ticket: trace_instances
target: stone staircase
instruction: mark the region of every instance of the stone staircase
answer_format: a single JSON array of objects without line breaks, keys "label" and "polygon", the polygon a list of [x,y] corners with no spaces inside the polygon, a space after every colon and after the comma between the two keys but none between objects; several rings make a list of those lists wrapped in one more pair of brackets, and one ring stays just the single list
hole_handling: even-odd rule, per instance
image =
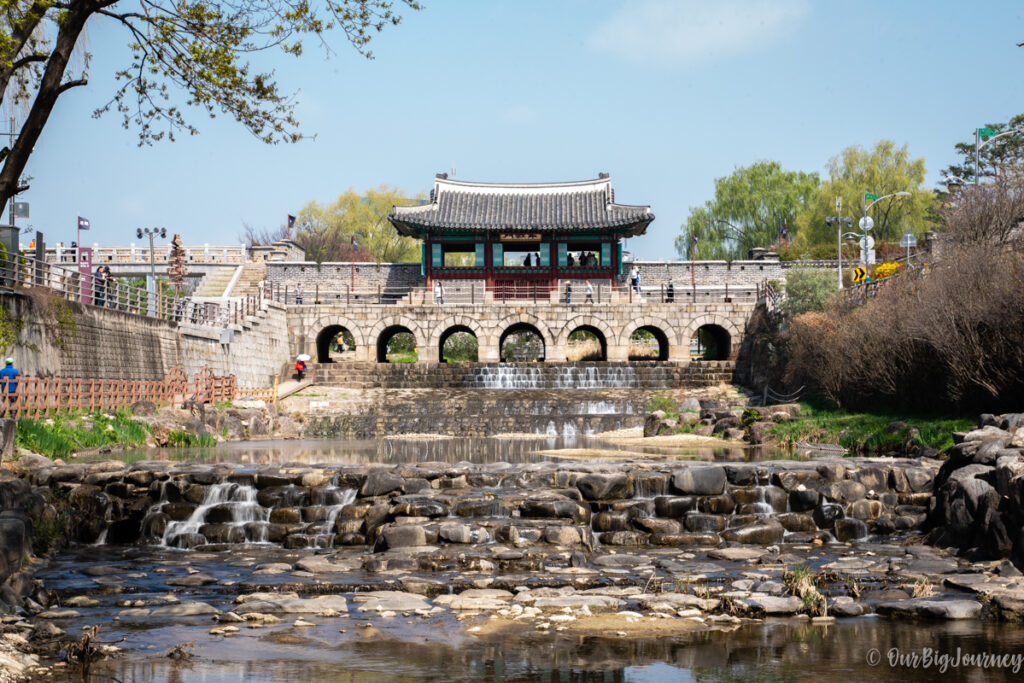
[{"label": "stone staircase", "polygon": [[198,298],[216,298],[226,296],[228,287],[236,271],[237,267],[233,266],[227,266],[218,268],[205,275],[193,293],[193,297]]},{"label": "stone staircase", "polygon": [[402,364],[345,361],[336,363],[311,363],[309,377],[317,385],[353,388],[425,388],[581,390],[626,389],[664,389],[712,386],[732,381],[735,368],[733,361],[695,361],[685,364],[666,362],[639,362],[623,363],[605,362],[553,363],[484,363]]},{"label": "stone staircase", "polygon": [[262,261],[257,262],[249,262],[243,265],[241,274],[231,289],[226,295],[234,297],[259,296],[259,283],[265,280],[266,276],[266,263]]}]

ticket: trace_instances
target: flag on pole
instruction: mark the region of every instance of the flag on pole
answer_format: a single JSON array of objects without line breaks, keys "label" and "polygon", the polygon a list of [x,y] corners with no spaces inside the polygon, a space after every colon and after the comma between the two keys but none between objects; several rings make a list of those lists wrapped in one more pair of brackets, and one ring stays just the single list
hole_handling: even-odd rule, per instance
[{"label": "flag on pole", "polygon": [[88,219],[79,216],[77,219],[78,223],[78,230],[90,230],[90,223]]},{"label": "flag on pole", "polygon": [[288,215],[287,218],[287,225],[289,230],[294,227],[295,221],[296,221],[296,217],[292,215]]},{"label": "flag on pole", "polygon": [[358,247],[354,233],[351,238],[351,246],[354,253],[357,248]]},{"label": "flag on pole", "polygon": [[695,252],[698,241],[698,237],[695,231],[691,231],[691,246],[692,260],[695,260]]}]

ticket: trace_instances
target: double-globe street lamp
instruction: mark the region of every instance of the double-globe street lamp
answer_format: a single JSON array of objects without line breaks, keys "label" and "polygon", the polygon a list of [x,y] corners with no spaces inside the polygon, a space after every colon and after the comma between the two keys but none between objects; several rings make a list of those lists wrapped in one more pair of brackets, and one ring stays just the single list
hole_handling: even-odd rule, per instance
[{"label": "double-globe street lamp", "polygon": [[833,217],[826,217],[826,226],[837,225],[837,256],[838,260],[837,267],[838,290],[843,290],[842,271],[842,250],[843,226],[850,227],[852,224],[852,218],[841,216],[842,208],[842,198],[837,196],[835,204],[837,215]]}]

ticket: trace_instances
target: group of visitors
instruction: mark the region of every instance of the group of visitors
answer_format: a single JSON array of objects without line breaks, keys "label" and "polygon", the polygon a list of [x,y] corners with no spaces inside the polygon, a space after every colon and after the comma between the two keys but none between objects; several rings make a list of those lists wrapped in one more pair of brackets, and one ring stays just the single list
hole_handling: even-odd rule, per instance
[{"label": "group of visitors", "polygon": [[[584,303],[589,303],[593,304],[594,302],[593,296],[594,292],[593,286],[590,280],[585,280],[585,296]],[[572,292],[572,281],[568,280],[565,287],[566,301],[567,306],[571,304]]]},{"label": "group of visitors", "polygon": [[110,270],[109,266],[99,266],[94,273],[92,283],[94,304],[101,307],[105,306],[116,307],[115,297],[108,297],[108,293],[112,290],[116,281]]},{"label": "group of visitors", "polygon": [[[580,253],[578,265],[580,267],[587,268],[596,267],[599,265],[597,257],[593,252],[584,251]],[[571,253],[567,257],[567,267],[571,268],[577,266],[577,261]]]},{"label": "group of visitors", "polygon": [[524,260],[523,265],[525,267],[540,267],[540,257],[539,253],[530,254],[528,253]]}]

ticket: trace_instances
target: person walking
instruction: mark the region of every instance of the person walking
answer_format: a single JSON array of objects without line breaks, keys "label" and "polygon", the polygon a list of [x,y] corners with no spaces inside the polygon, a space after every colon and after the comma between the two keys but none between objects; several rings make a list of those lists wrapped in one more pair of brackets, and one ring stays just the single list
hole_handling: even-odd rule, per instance
[{"label": "person walking", "polygon": [[641,272],[639,266],[637,266],[636,269],[635,290],[638,297],[641,297],[642,293],[641,286]]},{"label": "person walking", "polygon": [[435,303],[437,305],[444,305],[444,289],[442,284],[440,280],[435,280],[434,282],[433,291]]},{"label": "person walking", "polygon": [[638,281],[639,277],[638,270],[637,266],[634,265],[630,270],[629,279],[629,286],[635,291],[633,292],[638,292]]},{"label": "person walking", "polygon": [[571,306],[571,299],[572,291],[571,280],[567,280],[565,287],[566,304]]},{"label": "person walking", "polygon": [[303,289],[301,284],[297,284],[294,291],[295,301],[296,305],[301,305],[303,302]]},{"label": "person walking", "polygon": [[593,294],[594,292],[592,283],[588,280],[586,280],[585,291],[585,303],[594,304]]},{"label": "person walking", "polygon": [[297,360],[295,364],[295,370],[298,381],[303,381],[307,368],[305,361],[301,360]]},{"label": "person walking", "polygon": [[4,402],[3,411],[5,414],[14,409],[17,398],[17,379],[20,374],[18,370],[13,366],[14,360],[11,356],[5,359],[5,367],[0,370],[0,381],[3,385]]},{"label": "person walking", "polygon": [[674,302],[674,285],[671,277],[669,277],[666,287],[666,299],[668,303]]}]

